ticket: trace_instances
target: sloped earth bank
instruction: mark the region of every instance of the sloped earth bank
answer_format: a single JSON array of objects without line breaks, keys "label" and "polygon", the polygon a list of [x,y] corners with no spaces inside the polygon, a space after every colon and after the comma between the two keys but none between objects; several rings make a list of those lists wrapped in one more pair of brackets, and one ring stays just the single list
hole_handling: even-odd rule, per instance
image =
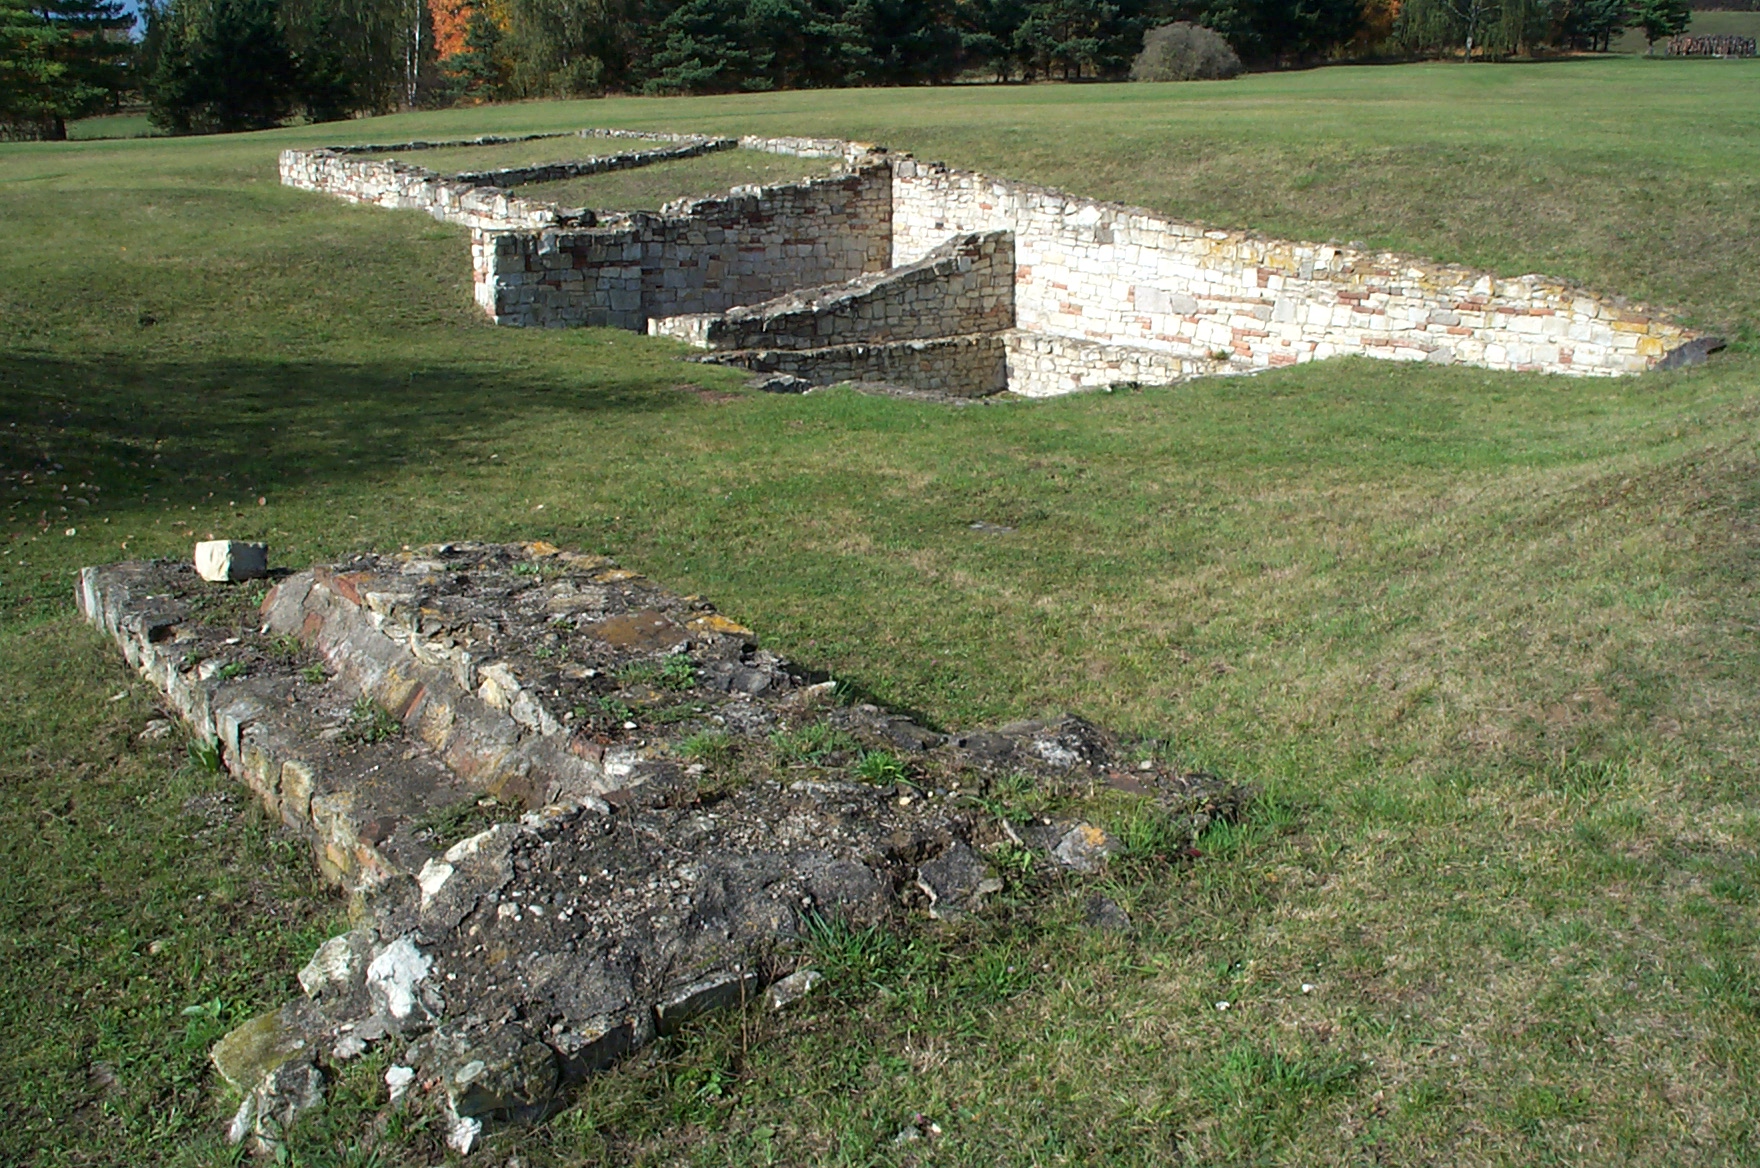
[{"label": "sloped earth bank", "polygon": [[[212,1052],[217,1071],[243,1096],[230,1135],[272,1146],[301,1113],[322,1105],[327,1073],[383,1043],[396,1057],[386,1079],[400,1105],[443,1110],[453,1147],[468,1152],[488,1123],[538,1120],[565,1101],[567,1085],[710,1009],[765,1000],[778,1009],[817,976],[800,965],[809,933],[832,922],[910,928],[913,916],[952,921],[979,910],[1007,873],[1037,866],[1096,874],[1127,844],[1102,823],[1152,824],[1135,848],[1167,863],[1214,817],[1234,815],[1242,795],[1210,779],[1130,763],[1109,736],[1073,715],[948,736],[861,701],[771,653],[701,598],[676,596],[608,560],[542,545],[446,544],[239,584],[205,584],[187,564],[142,561],[84,570],[79,602],[190,725],[209,757],[249,785],[287,829],[308,839],[322,873],[355,896],[354,929],[325,943],[299,975],[306,996],[236,1028]],[[1052,793],[1059,816],[1011,816],[1006,791]]]}]

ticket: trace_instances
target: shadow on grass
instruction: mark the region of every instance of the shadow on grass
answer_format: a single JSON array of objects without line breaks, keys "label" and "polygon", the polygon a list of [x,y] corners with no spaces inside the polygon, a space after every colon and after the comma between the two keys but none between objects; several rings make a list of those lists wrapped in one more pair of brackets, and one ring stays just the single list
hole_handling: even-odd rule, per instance
[{"label": "shadow on grass", "polygon": [[239,491],[265,492],[311,482],[368,481],[411,460],[440,461],[469,456],[480,439],[535,409],[615,416],[666,411],[696,399],[667,388],[690,377],[688,366],[575,381],[524,371],[518,384],[509,384],[504,368],[220,360],[207,362],[69,361],[0,350],[0,466],[6,493],[22,512],[64,493],[61,488],[85,483],[121,495],[150,493],[172,502],[205,496],[218,480]]}]

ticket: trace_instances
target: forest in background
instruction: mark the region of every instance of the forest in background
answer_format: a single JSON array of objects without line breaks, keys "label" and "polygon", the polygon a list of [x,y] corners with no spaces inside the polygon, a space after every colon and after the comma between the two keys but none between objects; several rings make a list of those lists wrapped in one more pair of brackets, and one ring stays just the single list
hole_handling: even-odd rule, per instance
[{"label": "forest in background", "polygon": [[1125,78],[1151,30],[1178,21],[1215,30],[1249,67],[1272,68],[1378,57],[1459,55],[1473,61],[1571,51],[1605,51],[1626,28],[1639,27],[1650,43],[1686,30],[1690,0],[144,0],[138,23],[119,0],[0,0],[0,136],[62,139],[68,121],[132,103],[148,105],[156,128],[169,133],[224,132],[425,107],[555,96],[755,92],[778,89]]}]

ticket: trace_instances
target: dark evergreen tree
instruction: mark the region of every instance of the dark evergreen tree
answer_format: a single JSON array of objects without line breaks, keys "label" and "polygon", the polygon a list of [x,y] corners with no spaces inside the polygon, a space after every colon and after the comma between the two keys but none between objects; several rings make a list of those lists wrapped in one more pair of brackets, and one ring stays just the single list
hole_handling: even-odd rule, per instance
[{"label": "dark evergreen tree", "polygon": [[317,122],[340,120],[350,116],[363,105],[342,40],[335,32],[339,22],[333,13],[326,12],[320,15],[304,50],[296,54],[300,101],[308,118]]},{"label": "dark evergreen tree", "polygon": [[1629,0],[1563,0],[1560,9],[1555,12],[1558,42],[1572,49],[1606,52],[1610,50],[1612,39],[1624,31],[1629,19]]},{"label": "dark evergreen tree", "polygon": [[1008,81],[1023,70],[1015,49],[1017,32],[1027,17],[1029,0],[964,0],[955,11],[961,38],[961,55],[966,66],[986,66],[1000,83]]},{"label": "dark evergreen tree", "polygon": [[689,0],[674,11],[658,26],[650,65],[653,74],[647,84],[648,91],[658,93],[734,92],[744,89],[769,87],[766,81],[774,55],[766,46],[752,43],[746,21],[746,0]]},{"label": "dark evergreen tree", "polygon": [[412,12],[403,0],[280,0],[278,21],[303,76],[304,103],[314,118],[340,112],[390,112],[403,103],[406,95],[405,48]]},{"label": "dark evergreen tree", "polygon": [[1671,38],[1685,33],[1691,25],[1692,13],[1688,0],[1635,0],[1632,10],[1632,24],[1644,32],[1649,49],[1653,52],[1655,41]]},{"label": "dark evergreen tree", "polygon": [[204,10],[190,14],[182,4],[156,13],[154,19],[167,21],[148,91],[153,123],[171,132],[225,132],[272,127],[287,118],[301,102],[301,76],[280,27],[275,0],[212,0]]},{"label": "dark evergreen tree", "polygon": [[958,71],[962,60],[962,39],[956,23],[951,0],[862,0],[844,17],[862,43],[852,47],[872,57],[867,79],[882,84],[909,84],[950,81]]},{"label": "dark evergreen tree", "polygon": [[1353,38],[1363,24],[1362,0],[1211,0],[1189,12],[1185,18],[1221,33],[1245,60],[1288,65],[1318,58]]},{"label": "dark evergreen tree", "polygon": [[656,93],[725,92],[862,84],[874,78],[876,66],[861,8],[845,8],[839,0],[691,0],[667,16],[656,30],[647,91]]},{"label": "dark evergreen tree", "polygon": [[1058,75],[1066,80],[1092,78],[1121,72],[1140,48],[1142,29],[1123,17],[1120,7],[1105,0],[1039,0],[1029,5],[1025,18],[1015,34],[1013,47],[1031,75]]},{"label": "dark evergreen tree", "polygon": [[450,59],[447,67],[455,79],[460,96],[470,101],[490,101],[506,96],[512,67],[504,49],[505,33],[480,2],[472,5],[466,36],[466,51]]},{"label": "dark evergreen tree", "polygon": [[128,68],[134,51],[125,34],[135,21],[116,0],[39,0],[33,5],[14,0],[0,0],[0,120],[13,134],[65,140],[67,122],[115,105],[130,83]]},{"label": "dark evergreen tree", "polygon": [[38,136],[53,116],[64,87],[65,65],[56,58],[60,34],[23,0],[0,0],[0,132],[17,136]]}]

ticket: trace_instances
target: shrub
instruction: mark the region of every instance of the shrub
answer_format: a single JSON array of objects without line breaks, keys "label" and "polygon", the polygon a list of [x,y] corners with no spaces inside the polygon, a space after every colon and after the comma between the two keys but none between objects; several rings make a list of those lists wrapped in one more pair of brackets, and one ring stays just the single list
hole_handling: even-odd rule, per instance
[{"label": "shrub", "polygon": [[1152,29],[1145,35],[1143,49],[1132,64],[1130,80],[1150,82],[1200,80],[1233,78],[1244,70],[1239,57],[1222,36],[1209,28],[1182,21]]}]

